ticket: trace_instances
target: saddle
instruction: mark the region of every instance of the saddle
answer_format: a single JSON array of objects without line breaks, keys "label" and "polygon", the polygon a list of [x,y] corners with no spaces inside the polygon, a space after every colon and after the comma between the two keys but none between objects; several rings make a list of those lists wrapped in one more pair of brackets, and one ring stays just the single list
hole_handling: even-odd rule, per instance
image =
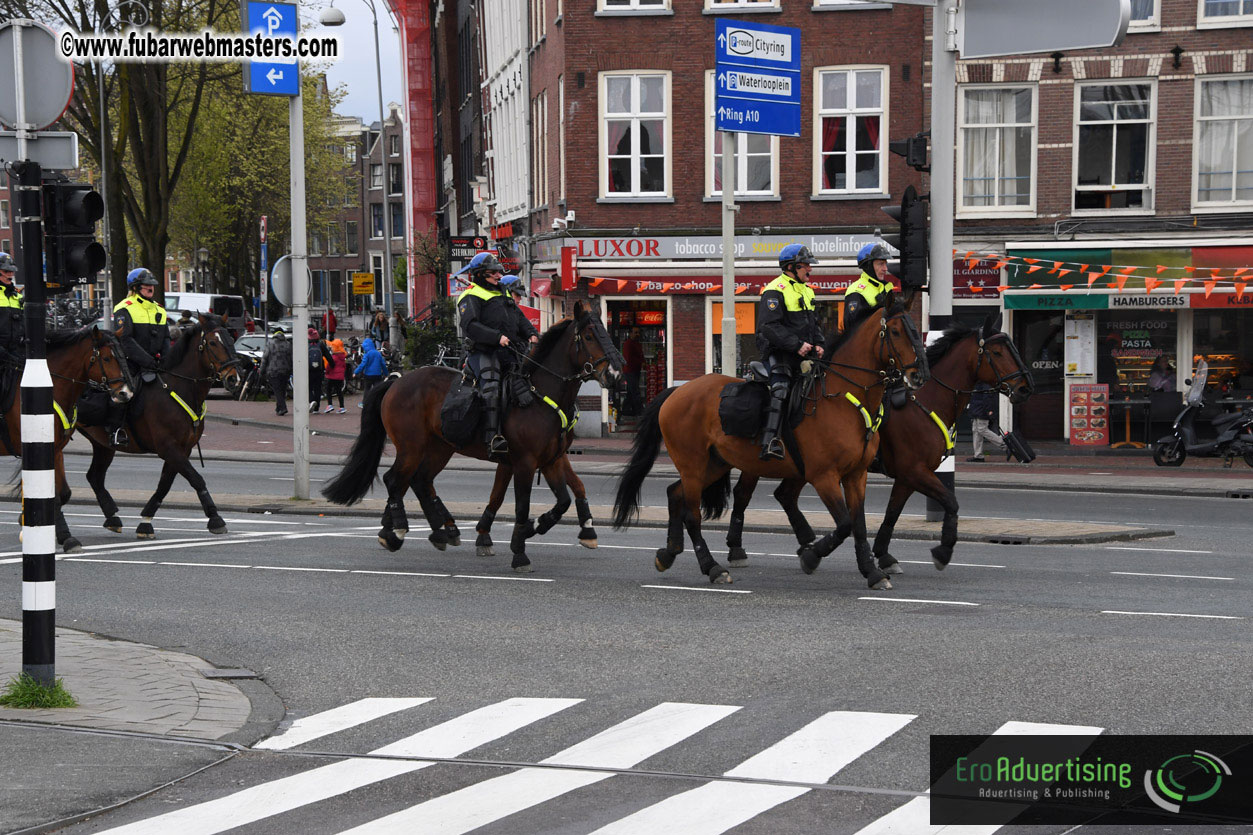
[{"label": "saddle", "polygon": [[[78,416],[78,423],[85,426],[108,426],[110,412],[113,407],[109,392],[102,388],[88,388],[76,405]],[[141,418],[144,413],[147,399],[146,392],[158,379],[156,372],[146,370],[135,376],[135,390],[134,395],[129,402],[120,407],[125,410],[124,425],[129,427],[132,422]]]},{"label": "saddle", "polygon": [[472,444],[481,435],[480,426],[483,420],[483,398],[468,371],[455,380],[448,390],[441,408],[441,432],[446,441],[459,448]]},{"label": "saddle", "polygon": [[[761,361],[752,361],[744,380],[727,384],[720,393],[719,416],[723,432],[729,436],[758,439],[764,429],[770,400],[768,372]],[[813,387],[820,373],[819,367],[815,365],[808,373],[802,373],[791,387],[786,414],[785,427],[790,430],[795,428],[806,415],[806,404]]]}]

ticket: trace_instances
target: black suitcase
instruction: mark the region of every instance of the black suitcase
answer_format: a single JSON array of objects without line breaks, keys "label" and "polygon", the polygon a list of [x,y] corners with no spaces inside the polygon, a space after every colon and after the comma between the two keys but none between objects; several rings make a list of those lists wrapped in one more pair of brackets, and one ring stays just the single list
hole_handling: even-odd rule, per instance
[{"label": "black suitcase", "polygon": [[1037,456],[1027,440],[1020,435],[1017,430],[1001,434],[1009,454],[1013,456],[1016,460],[1024,464],[1032,462]]}]

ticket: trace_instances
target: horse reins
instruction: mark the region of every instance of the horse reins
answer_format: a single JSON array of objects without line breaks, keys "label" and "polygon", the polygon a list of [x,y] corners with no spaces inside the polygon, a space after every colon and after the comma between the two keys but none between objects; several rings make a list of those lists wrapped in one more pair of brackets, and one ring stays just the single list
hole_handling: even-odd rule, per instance
[{"label": "horse reins", "polygon": [[[890,354],[886,362],[896,370],[890,372],[821,358],[813,361],[849,384],[862,389],[867,396],[872,389],[901,381],[907,371],[918,367],[918,360],[908,365],[902,362],[899,353],[888,338],[887,333],[888,324],[892,319],[901,318],[908,322],[908,314],[903,311],[889,317],[885,317],[879,327],[879,346],[875,356],[882,358],[885,345]],[[859,383],[837,370],[837,367],[876,375],[878,379],[870,384]],[[825,389],[825,374],[822,397],[839,398],[842,394],[830,394]]]}]

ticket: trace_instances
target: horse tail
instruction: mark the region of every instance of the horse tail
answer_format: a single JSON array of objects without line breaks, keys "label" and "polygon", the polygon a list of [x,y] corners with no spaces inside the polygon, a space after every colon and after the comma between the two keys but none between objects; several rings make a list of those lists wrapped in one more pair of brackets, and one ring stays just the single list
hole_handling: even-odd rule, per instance
[{"label": "horse tail", "polygon": [[731,493],[731,473],[729,469],[721,478],[704,488],[701,497],[702,516],[704,520],[718,519],[725,513]]},{"label": "horse tail", "polygon": [[662,439],[659,421],[659,410],[675,390],[675,386],[665,390],[648,404],[638,424],[631,457],[620,479],[614,507],[613,528],[618,529],[628,526],[638,515],[639,498],[644,480],[650,471],[660,450]]},{"label": "horse tail", "polygon": [[351,505],[360,501],[369,490],[377,477],[377,472],[387,438],[381,417],[381,401],[397,378],[390,378],[373,387],[364,397],[359,435],[353,444],[342,469],[321,491],[326,499],[336,504]]}]

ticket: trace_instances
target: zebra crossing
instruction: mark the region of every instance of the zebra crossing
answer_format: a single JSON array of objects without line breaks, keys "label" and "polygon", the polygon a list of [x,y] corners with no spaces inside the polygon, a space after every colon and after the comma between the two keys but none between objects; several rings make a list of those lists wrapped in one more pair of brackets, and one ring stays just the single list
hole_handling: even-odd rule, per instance
[{"label": "zebra crossing", "polygon": [[[507,826],[510,817],[609,780],[716,727],[735,723],[742,706],[663,702],[591,734],[547,758],[510,765],[506,773],[468,784],[369,820],[347,824],[340,835],[407,833],[454,835],[497,824]],[[512,698],[465,712],[376,749],[234,791],[223,796],[105,830],[109,833],[212,835],[263,821],[271,831],[283,831],[282,821],[270,819],[460,758],[525,729],[545,731],[556,716],[586,701],[578,698]],[[824,786],[847,767],[868,756],[918,719],[916,715],[838,710],[826,712],[718,776],[677,775],[674,793],[603,825],[589,824],[590,835],[649,835],[660,832],[682,832],[686,835],[717,835],[755,819]],[[253,746],[258,751],[324,750],[310,744],[387,717],[403,718],[436,700],[429,698],[371,698],[295,720],[287,729]],[[901,802],[893,811],[859,828],[850,823],[845,830],[860,835],[924,834],[991,835],[999,826],[931,827],[927,796],[896,792]],[[1104,729],[1092,726],[1007,722],[992,732],[1011,735],[1044,734],[1098,735]],[[840,831],[824,820],[822,831]],[[925,759],[926,750],[911,753]],[[574,831],[566,820],[562,831]],[[925,793],[925,785],[910,788]]]}]

